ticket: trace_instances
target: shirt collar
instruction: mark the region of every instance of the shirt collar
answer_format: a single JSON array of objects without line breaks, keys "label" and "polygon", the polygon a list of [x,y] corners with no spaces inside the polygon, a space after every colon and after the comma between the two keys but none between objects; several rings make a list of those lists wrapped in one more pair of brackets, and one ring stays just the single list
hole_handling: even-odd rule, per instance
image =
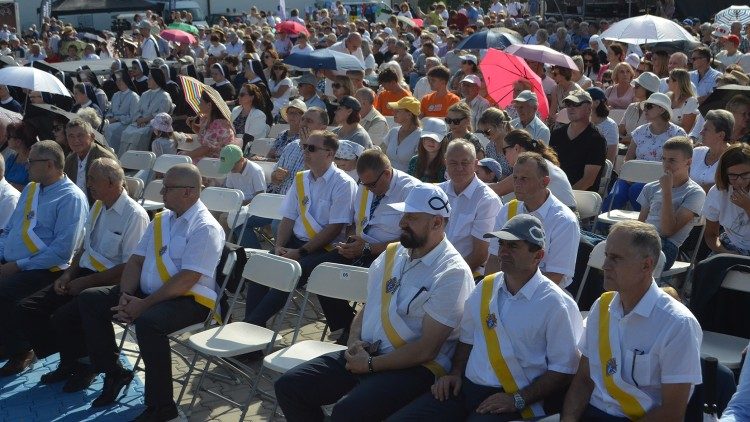
[{"label": "shirt collar", "polygon": [[186,222],[192,221],[202,209],[205,209],[205,207],[202,202],[203,201],[198,200],[198,201],[186,211],[179,217],[176,217],[176,213],[172,212],[172,216],[175,217],[175,222],[182,220]]},{"label": "shirt collar", "polygon": [[15,100],[14,99],[12,96],[11,96],[6,99],[1,101],[0,102],[2,104],[7,104]]},{"label": "shirt collar", "polygon": [[126,204],[128,196],[127,192],[123,189],[123,191],[115,202],[107,211],[111,210],[118,214],[118,215],[122,215]]},{"label": "shirt collar", "polygon": [[517,293],[516,295],[512,295],[507,288],[507,285],[505,281],[505,276],[503,273],[503,282],[500,287],[507,292],[509,297],[518,298],[522,296],[527,300],[531,300],[539,286],[540,286],[544,277],[538,267],[534,274],[524,285]]},{"label": "shirt collar", "polygon": [[549,211],[554,203],[554,195],[547,188],[548,196],[544,203],[537,209],[533,211],[529,211],[526,206],[524,202],[524,209],[530,214],[537,214],[543,222],[546,217]]},{"label": "shirt collar", "polygon": [[642,316],[648,318],[656,304],[657,300],[659,297],[660,289],[652,277],[651,285],[647,291],[635,307],[632,312]]},{"label": "shirt collar", "polygon": [[[443,255],[447,247],[448,243],[447,236],[444,236],[441,242],[425,255],[419,259],[422,263],[428,267],[432,267],[437,264],[437,260]],[[410,256],[411,250],[408,250],[406,254]]]},{"label": "shirt collar", "polygon": [[467,198],[471,198],[475,190],[479,187],[481,182],[475,174],[470,184],[462,191],[460,195],[455,193],[454,188],[452,182],[449,182],[448,184],[450,188],[449,189],[448,195],[456,197],[463,196]]},{"label": "shirt collar", "polygon": [[[334,162],[330,166],[326,171],[319,179],[321,178],[327,183],[328,183],[333,174],[336,172],[337,168]],[[308,172],[308,176],[312,182],[313,181],[313,174],[311,170]]]}]

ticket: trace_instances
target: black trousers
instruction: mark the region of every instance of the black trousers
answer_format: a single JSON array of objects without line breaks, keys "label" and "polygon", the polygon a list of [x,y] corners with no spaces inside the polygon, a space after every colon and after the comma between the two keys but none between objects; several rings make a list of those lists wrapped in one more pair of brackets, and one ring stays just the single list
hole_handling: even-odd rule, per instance
[{"label": "black trousers", "polygon": [[382,421],[395,412],[428,390],[434,381],[434,375],[423,366],[372,374],[354,375],[345,368],[346,360],[343,351],[327,354],[291,369],[275,382],[276,398],[288,421],[324,421],[324,415],[320,406],[335,403],[331,419],[335,421]]},{"label": "black trousers", "polygon": [[0,344],[4,345],[6,353],[10,356],[29,351],[31,347],[24,335],[20,335],[17,326],[18,322],[13,317],[17,305],[25,298],[43,288],[52,284],[56,278],[60,276],[62,272],[52,272],[48,270],[29,270],[19,272],[12,276],[0,281]]},{"label": "black trousers", "polygon": [[442,402],[434,398],[431,392],[427,392],[390,417],[387,421],[443,421],[500,422],[520,420],[522,417],[519,412],[499,414],[480,414],[476,412],[477,407],[487,398],[492,395],[504,391],[500,388],[477,385],[464,377],[461,390],[458,396],[453,396],[447,400]]},{"label": "black trousers", "polygon": [[[268,320],[283,309],[288,293],[266,287],[253,282],[249,282],[246,294],[247,298],[244,321],[250,323],[261,326],[265,326]],[[342,328],[348,328],[351,324],[355,314],[354,308],[345,300],[322,297],[318,297],[321,307],[332,332]],[[301,257],[299,261],[302,271],[302,275],[298,284],[300,286],[305,285],[314,268],[318,265],[325,262],[351,264],[350,260],[342,256],[335,250],[330,252],[323,250]],[[306,243],[293,235],[286,245],[290,248],[298,248]]]},{"label": "black trousers", "polygon": [[[161,302],[145,310],[133,323],[141,355],[146,366],[145,401],[146,406],[168,406],[174,404],[173,397],[171,352],[168,338],[169,334],[190,325],[204,321],[210,310],[196,302],[187,295]],[[117,345],[111,321],[113,316],[112,307],[118,304],[120,293],[119,286],[86,289],[72,303],[77,303],[79,311],[79,321],[70,321],[76,326],[61,334],[65,336],[67,343],[84,343],[95,372],[112,372],[119,369]],[[138,291],[137,296],[144,297],[142,293]],[[73,345],[72,351],[74,354],[77,348]]]},{"label": "black trousers", "polygon": [[[52,323],[55,313],[65,305],[73,300],[75,296],[57,294],[52,283],[46,287],[25,298],[17,305],[12,318],[18,322],[10,329],[9,333],[13,343],[18,344],[24,339],[39,358],[44,358],[59,351],[56,334]],[[82,267],[77,276],[82,277],[96,272]],[[62,312],[69,312],[70,307],[65,307]],[[77,314],[77,308],[73,309]]]}]

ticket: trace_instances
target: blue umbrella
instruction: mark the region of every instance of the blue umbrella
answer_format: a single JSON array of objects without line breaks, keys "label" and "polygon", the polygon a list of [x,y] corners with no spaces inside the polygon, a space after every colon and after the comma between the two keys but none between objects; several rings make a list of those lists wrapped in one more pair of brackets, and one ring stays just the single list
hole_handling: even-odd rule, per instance
[{"label": "blue umbrella", "polygon": [[457,45],[457,48],[462,50],[483,49],[495,48],[496,49],[502,50],[512,44],[523,44],[523,42],[519,35],[517,35],[507,30],[484,30],[486,31],[477,32],[463,40],[460,44]]},{"label": "blue umbrella", "polygon": [[364,66],[355,56],[346,54],[328,49],[321,49],[308,53],[293,53],[283,60],[287,64],[301,68],[324,69],[345,71],[350,70],[364,70]]}]

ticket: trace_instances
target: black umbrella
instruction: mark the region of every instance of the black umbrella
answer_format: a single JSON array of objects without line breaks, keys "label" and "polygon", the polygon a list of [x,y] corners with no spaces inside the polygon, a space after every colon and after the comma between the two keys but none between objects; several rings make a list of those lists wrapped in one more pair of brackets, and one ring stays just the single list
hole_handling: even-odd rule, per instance
[{"label": "black umbrella", "polygon": [[733,84],[716,88],[699,107],[699,111],[704,115],[709,111],[715,109],[725,109],[727,102],[737,95],[744,95],[750,99],[750,86],[746,86]]},{"label": "black umbrella", "polygon": [[660,51],[664,51],[670,54],[677,52],[682,52],[688,54],[697,47],[702,45],[702,43],[697,41],[683,40],[678,41],[667,41],[643,44],[645,45],[642,46],[653,52]]}]

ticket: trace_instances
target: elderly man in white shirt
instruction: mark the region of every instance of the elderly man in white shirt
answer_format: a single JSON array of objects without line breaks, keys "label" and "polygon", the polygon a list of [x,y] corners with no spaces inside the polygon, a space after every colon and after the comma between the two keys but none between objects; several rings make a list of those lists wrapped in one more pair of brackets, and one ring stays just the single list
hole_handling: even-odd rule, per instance
[{"label": "elderly man in white shirt", "polygon": [[566,292],[542,274],[538,267],[544,255],[544,230],[540,221],[531,215],[521,214],[509,220],[501,230],[487,235],[501,239],[503,271],[486,276],[477,286],[465,303],[459,342],[454,352],[451,373],[437,379],[430,391],[393,416],[392,420],[483,420],[496,416],[496,420],[516,420],[542,417],[550,404],[544,401],[564,389],[577,371],[579,359],[577,343],[583,330],[582,317],[575,302]]},{"label": "elderly man in white shirt", "polygon": [[151,30],[152,26],[150,22],[144,19],[138,24],[138,28],[143,39],[140,48],[141,52],[140,57],[147,60],[152,60],[159,57],[157,44],[155,38],[151,34]]},{"label": "elderly man in white shirt", "polygon": [[357,32],[351,32],[346,38],[345,40],[337,42],[330,47],[329,49],[333,51],[341,52],[356,57],[362,64],[364,68],[365,62],[363,54],[361,47],[362,41],[362,36]]},{"label": "elderly man in white shirt", "polygon": [[649,224],[631,220],[616,223],[610,231],[605,248],[604,277],[604,293],[592,306],[584,333],[579,345],[582,355],[578,371],[567,393],[561,419],[565,421],[588,420],[654,420],[673,421],[684,420],[688,402],[694,386],[702,382],[700,355],[702,331],[697,320],[688,309],[657,286],[652,273],[659,260],[661,245],[659,233]]},{"label": "elderly man in white shirt", "polygon": [[524,129],[531,135],[533,139],[541,141],[546,144],[549,144],[550,138],[550,130],[537,115],[538,105],[538,98],[534,92],[526,90],[520,93],[513,101],[513,105],[517,112],[519,117],[511,120],[511,127],[515,129]]},{"label": "elderly man in white shirt", "polygon": [[5,228],[9,221],[20,196],[20,192],[9,183],[5,178],[5,158],[0,154],[0,229]]},{"label": "elderly man in white shirt", "polygon": [[227,42],[225,45],[227,55],[236,57],[241,58],[244,54],[244,43],[238,36],[235,32],[230,31],[227,35]]},{"label": "elderly man in white shirt", "polygon": [[77,252],[71,264],[53,284],[31,295],[17,305],[15,313],[18,331],[11,333],[10,337],[16,341],[23,339],[27,341],[26,346],[33,350],[37,358],[43,358],[60,351],[60,362],[57,368],[41,377],[41,383],[50,384],[68,380],[62,389],[66,392],[75,392],[88,388],[97,374],[87,365],[78,361],[87,354],[84,341],[73,341],[66,335],[72,326],[80,330],[80,317],[77,302],[73,301],[84,289],[102,286],[111,286],[118,283],[128,260],[144,234],[149,223],[149,217],[145,210],[129,196],[123,185],[125,176],[122,168],[116,160],[109,158],[98,158],[92,162],[87,178],[95,202],[88,215],[82,249]]},{"label": "elderly man in white shirt", "polygon": [[[503,206],[496,219],[495,228],[499,229],[510,219],[519,213],[530,214],[538,218],[543,223],[546,243],[545,254],[539,266],[545,276],[564,288],[572,282],[580,237],[580,229],[577,217],[572,210],[553,195],[548,188],[550,180],[548,164],[542,156],[536,153],[526,152],[519,155],[513,168],[514,190],[516,198]],[[491,242],[490,255],[498,256],[499,251],[498,242]],[[490,259],[490,266],[497,264],[497,259]],[[486,269],[490,272],[497,271],[494,267]]]},{"label": "elderly man in white shirt", "polygon": [[479,95],[482,84],[480,78],[476,75],[468,75],[460,81],[460,92],[463,98],[463,101],[470,107],[471,111],[472,127],[477,129],[479,120],[484,112],[486,110],[490,107],[489,102],[483,97]]},{"label": "elderly man in white shirt", "polygon": [[[281,213],[283,217],[277,232],[275,248],[275,254],[299,261],[302,271],[301,284],[305,283],[315,267],[322,262],[335,262],[339,256],[333,248],[335,244],[345,241],[344,228],[352,222],[352,207],[356,191],[356,182],[332,162],[339,145],[338,137],[330,131],[313,131],[300,145],[303,151],[304,166],[310,170],[297,172],[282,204]],[[251,282],[248,287],[244,321],[264,327],[270,318],[282,309],[287,297],[286,293]],[[320,302],[332,332],[349,326],[353,317],[353,311],[347,301],[320,297]]]},{"label": "elderly man in white shirt", "polygon": [[106,373],[102,394],[92,402],[92,407],[101,407],[113,403],[119,395],[121,389],[133,380],[133,371],[124,369],[118,359],[118,351],[111,319],[114,312],[116,320],[134,324],[142,358],[148,369],[145,398],[146,408],[140,418],[154,420],[169,420],[178,417],[177,408],[173,399],[172,366],[167,334],[205,320],[219,298],[215,276],[225,239],[224,233],[219,224],[200,200],[201,174],[193,164],[179,164],[166,171],[162,191],[166,211],[156,215],[125,266],[119,286],[87,289],[77,297],[84,333],[67,332],[68,337],[76,336],[85,342],[94,371]]},{"label": "elderly man in white shirt", "polygon": [[287,371],[275,384],[276,398],[289,422],[323,420],[321,405],[335,402],[332,415],[333,420],[357,420],[366,415],[367,420],[383,420],[428,390],[436,375],[450,371],[450,358],[458,337],[458,329],[466,299],[474,287],[470,269],[446,237],[444,230],[452,211],[447,196],[440,188],[430,184],[420,184],[412,189],[404,203],[389,204],[395,210],[404,213],[400,221],[400,243],[391,243],[370,267],[366,303],[353,322],[347,350],[323,355]]},{"label": "elderly man in white shirt", "polygon": [[464,140],[452,140],[448,146],[445,155],[446,167],[449,180],[438,185],[448,196],[453,213],[453,217],[449,221],[446,231],[447,238],[459,252],[476,276],[484,275],[484,266],[488,257],[489,240],[483,238],[486,233],[492,231],[495,225],[495,219],[502,206],[502,201],[485,183],[478,179],[475,173],[477,160],[474,145]]}]

